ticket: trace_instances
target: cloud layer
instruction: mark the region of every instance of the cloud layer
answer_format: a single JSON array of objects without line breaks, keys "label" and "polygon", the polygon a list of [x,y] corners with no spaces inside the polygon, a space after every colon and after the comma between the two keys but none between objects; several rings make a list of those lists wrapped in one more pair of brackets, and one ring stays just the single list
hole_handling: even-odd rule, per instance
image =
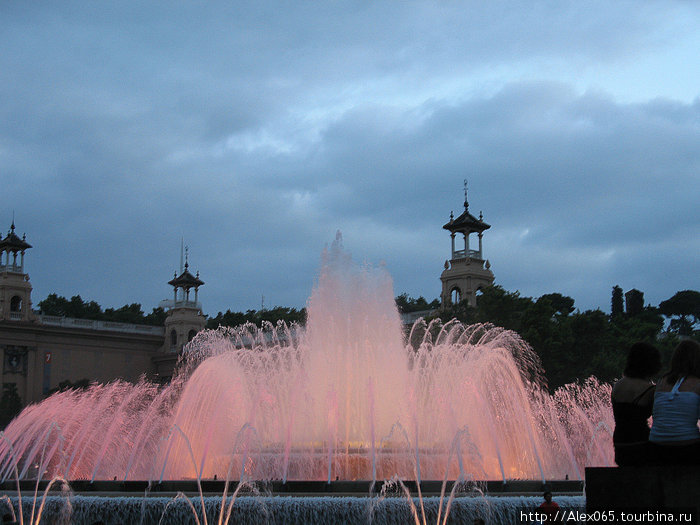
[{"label": "cloud layer", "polygon": [[181,237],[191,248],[191,265],[207,284],[200,293],[206,311],[258,308],[264,295],[266,305],[303,306],[316,278],[322,248],[341,230],[347,248],[359,262],[386,263],[398,293],[438,297],[442,264],[449,255],[449,236],[440,226],[462,206],[462,179],[469,179],[471,210],[481,210],[492,227],[484,236],[484,250],[500,285],[533,296],[555,291],[573,296],[579,308],[608,308],[612,285],[641,289],[653,305],[681,289],[698,288],[700,131],[699,66],[697,61],[699,8],[687,2],[536,3],[525,9],[518,2],[470,3],[283,3],[247,8],[214,3],[185,5],[121,3],[108,7],[77,2],[45,7],[6,2],[0,9],[0,69],[0,180],[5,228],[15,210],[17,226],[34,246],[27,259],[36,302],[51,292],[93,299],[108,307],[139,301],[148,310],[170,294],[166,282],[178,267]]}]

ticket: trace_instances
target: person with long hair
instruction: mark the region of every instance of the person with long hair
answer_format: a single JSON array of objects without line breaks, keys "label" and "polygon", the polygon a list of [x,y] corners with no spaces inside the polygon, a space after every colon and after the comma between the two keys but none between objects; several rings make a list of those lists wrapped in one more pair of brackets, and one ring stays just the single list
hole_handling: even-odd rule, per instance
[{"label": "person with long hair", "polygon": [[655,391],[653,410],[653,422],[649,438],[658,462],[662,464],[700,464],[700,430],[697,423],[700,418],[700,344],[693,340],[684,340],[675,348],[671,361],[670,370],[659,382]]},{"label": "person with long hair", "polygon": [[611,397],[615,426],[613,437],[615,460],[618,466],[626,466],[641,465],[650,463],[649,426],[647,422],[652,413],[654,390],[655,385],[652,380],[661,368],[661,356],[657,348],[650,344],[643,342],[639,342],[632,345],[629,350],[623,376],[613,387]]}]

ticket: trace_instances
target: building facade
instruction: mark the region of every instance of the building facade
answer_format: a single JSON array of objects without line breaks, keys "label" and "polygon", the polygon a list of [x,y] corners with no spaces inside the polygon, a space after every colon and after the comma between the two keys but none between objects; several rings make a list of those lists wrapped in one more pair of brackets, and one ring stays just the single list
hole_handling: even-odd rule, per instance
[{"label": "building facade", "polygon": [[[167,301],[167,317],[162,327],[43,315],[32,310],[30,278],[25,270],[24,261],[26,251],[32,247],[25,238],[16,236],[14,221],[7,236],[0,240],[0,361],[2,365],[0,392],[4,391],[5,385],[14,385],[24,405],[40,401],[63,382],[87,379],[92,382],[105,383],[119,379],[134,382],[145,376],[153,381],[164,382],[169,380],[184,346],[196,333],[204,328],[205,318],[197,299],[198,287],[205,284],[186,269],[169,283],[174,289],[174,301]],[[190,289],[194,289],[194,301],[190,300]]]}]

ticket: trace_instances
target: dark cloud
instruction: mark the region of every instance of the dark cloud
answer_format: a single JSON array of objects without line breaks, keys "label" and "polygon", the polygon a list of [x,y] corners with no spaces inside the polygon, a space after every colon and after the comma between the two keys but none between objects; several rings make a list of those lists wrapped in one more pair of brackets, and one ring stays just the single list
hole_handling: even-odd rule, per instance
[{"label": "dark cloud", "polygon": [[207,283],[201,294],[207,312],[258,307],[264,294],[267,304],[303,306],[316,277],[322,249],[341,229],[348,249],[358,261],[385,261],[398,293],[438,297],[442,264],[449,253],[449,235],[441,228],[452,210],[460,212],[462,179],[470,179],[470,205],[493,225],[483,243],[499,284],[531,296],[556,291],[572,295],[580,308],[607,307],[613,284],[647,291],[647,300],[656,303],[680,289],[695,287],[700,224],[696,208],[700,159],[700,102],[673,98],[674,79],[650,72],[640,79],[639,91],[657,95],[639,101],[634,66],[667,55],[682,63],[699,9],[683,2],[614,3],[537,2],[524,9],[520,3],[302,3],[242,7],[237,4],[91,4],[66,2],[49,7],[7,2],[0,7],[0,71],[0,175],[4,220],[8,224],[14,207],[18,226],[35,246],[28,258],[36,302],[52,292],[94,299],[109,307],[139,301],[148,310],[170,294],[166,282],[178,266],[181,237],[191,248],[191,263]]}]

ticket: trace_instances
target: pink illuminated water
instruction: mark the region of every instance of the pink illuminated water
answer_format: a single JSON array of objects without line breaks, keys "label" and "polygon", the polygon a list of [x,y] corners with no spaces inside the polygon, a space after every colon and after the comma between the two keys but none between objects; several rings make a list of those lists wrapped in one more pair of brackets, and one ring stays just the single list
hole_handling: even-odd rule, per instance
[{"label": "pink illuminated water", "polygon": [[168,387],[118,382],[55,395],[24,410],[8,427],[0,444],[0,479],[14,477],[14,465],[23,478],[61,476],[68,479],[179,479],[194,478],[243,479],[388,479],[395,475],[405,479],[441,479],[462,476],[477,479],[580,479],[585,466],[612,464],[610,387],[591,380],[581,386],[570,386],[550,395],[542,388],[542,375],[535,355],[518,334],[487,325],[465,326],[456,322],[445,324],[419,322],[405,335],[394,303],[391,279],[384,270],[356,266],[337,241],[325,254],[322,271],[309,303],[307,328],[281,326],[224,328],[200,333],[191,344],[177,376]]}]

